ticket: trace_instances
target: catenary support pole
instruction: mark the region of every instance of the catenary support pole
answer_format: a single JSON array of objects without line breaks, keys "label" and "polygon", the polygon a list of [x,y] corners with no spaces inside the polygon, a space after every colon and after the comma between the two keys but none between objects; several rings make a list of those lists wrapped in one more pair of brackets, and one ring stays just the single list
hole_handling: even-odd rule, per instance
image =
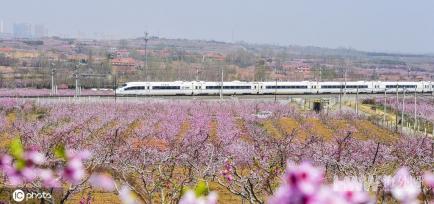
[{"label": "catenary support pole", "polygon": [[385,124],[387,111],[387,91],[385,88],[384,93],[384,99],[383,114],[383,125]]},{"label": "catenary support pole", "polygon": [[405,88],[403,91],[402,107],[401,116],[401,132],[403,132],[404,128],[405,120],[404,118],[405,106],[406,90]]},{"label": "catenary support pole", "polygon": [[396,104],[395,119],[395,132],[398,132],[398,119],[399,103],[399,95],[398,88],[398,84],[396,84]]},{"label": "catenary support pole", "polygon": [[414,98],[414,128],[416,132],[417,129],[417,91],[415,87]]}]

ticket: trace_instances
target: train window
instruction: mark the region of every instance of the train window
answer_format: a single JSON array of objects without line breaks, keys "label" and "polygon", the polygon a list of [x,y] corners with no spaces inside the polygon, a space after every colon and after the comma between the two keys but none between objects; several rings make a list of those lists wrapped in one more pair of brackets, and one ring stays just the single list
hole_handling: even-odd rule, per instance
[{"label": "train window", "polygon": [[307,86],[266,86],[266,89],[307,89]]},{"label": "train window", "polygon": [[330,85],[324,85],[320,87],[323,89],[327,89],[340,88],[340,86]]},{"label": "train window", "polygon": [[[223,86],[223,89],[251,89],[251,86]],[[221,89],[221,86],[206,86],[206,89]]]},{"label": "train window", "polygon": [[182,87],[178,86],[152,86],[152,89],[157,90],[174,90],[178,89],[178,90]]},{"label": "train window", "polygon": [[[398,88],[415,88],[418,86],[414,85],[398,85]],[[386,85],[386,88],[397,88],[397,85]]]},{"label": "train window", "polygon": [[131,87],[128,87],[124,89],[125,91],[132,90],[143,90],[146,88],[143,86],[135,86]]},{"label": "train window", "polygon": [[[346,86],[346,88],[356,89],[359,88],[359,89],[362,88],[368,88],[368,86],[366,85],[348,85],[350,86]],[[343,88],[345,88],[345,87],[344,85]]]},{"label": "train window", "polygon": [[323,89],[343,89],[348,88],[353,89],[360,88],[358,89],[364,88],[368,88],[368,86],[366,85],[346,85],[348,86],[342,85],[324,85],[320,87]]}]

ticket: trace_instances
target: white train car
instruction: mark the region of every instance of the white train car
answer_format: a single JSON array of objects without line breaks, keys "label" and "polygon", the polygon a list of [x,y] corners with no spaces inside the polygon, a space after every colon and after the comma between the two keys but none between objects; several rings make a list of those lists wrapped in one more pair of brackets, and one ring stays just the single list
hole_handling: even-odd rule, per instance
[{"label": "white train car", "polygon": [[434,86],[432,82],[422,81],[424,82],[420,82],[422,83],[423,91],[424,93],[428,93],[433,91]]},{"label": "white train car", "polygon": [[434,91],[434,83],[426,81],[416,82],[392,82],[370,81],[327,82],[311,82],[307,81],[295,82],[281,82],[277,81],[259,82],[243,82],[239,81],[225,82],[186,81],[176,81],[172,82],[129,82],[116,89],[116,94],[123,95],[219,95],[221,93],[225,95],[247,95],[298,94],[328,94],[347,93],[352,94],[357,93],[393,93],[406,91],[407,92],[418,92],[425,93]]},{"label": "white train car", "polygon": [[116,94],[125,95],[192,95],[193,91],[193,83],[187,83],[180,81],[176,81],[174,82],[129,82],[123,85],[116,90]]},{"label": "white train car", "polygon": [[407,92],[424,92],[424,83],[422,82],[381,82],[380,84],[379,82],[379,87],[377,92],[380,92],[393,93],[406,91]]},{"label": "white train car", "polygon": [[260,89],[259,84],[254,82],[249,82],[233,81],[231,82],[223,82],[223,88],[221,82],[195,82],[200,86],[194,91],[194,95],[219,95],[221,91],[223,95],[235,95],[258,94],[258,90]]},{"label": "white train car", "polygon": [[312,85],[307,81],[304,81],[300,82],[261,82],[259,87],[260,87],[259,93],[262,94],[289,94],[287,93],[296,94],[309,94],[313,93],[312,90]]},{"label": "white train car", "polygon": [[318,88],[319,86],[317,93],[323,94],[342,93],[358,93],[356,92],[363,93],[372,93],[374,89],[375,85],[373,82],[358,81],[356,82],[319,82],[318,84]]}]

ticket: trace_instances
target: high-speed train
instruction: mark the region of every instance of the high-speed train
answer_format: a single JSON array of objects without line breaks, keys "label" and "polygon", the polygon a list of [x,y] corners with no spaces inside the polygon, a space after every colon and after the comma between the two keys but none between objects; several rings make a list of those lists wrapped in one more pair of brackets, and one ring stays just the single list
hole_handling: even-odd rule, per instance
[{"label": "high-speed train", "polygon": [[219,95],[220,91],[224,95],[267,95],[278,94],[282,95],[287,94],[323,94],[346,93],[379,93],[413,92],[425,93],[432,92],[434,88],[434,82],[427,81],[409,82],[399,82],[365,81],[331,82],[314,82],[310,81],[290,82],[277,81],[259,82],[246,82],[242,81],[220,82],[194,81],[175,81],[173,82],[130,82],[123,84],[120,88],[116,89],[116,94],[121,95]]}]

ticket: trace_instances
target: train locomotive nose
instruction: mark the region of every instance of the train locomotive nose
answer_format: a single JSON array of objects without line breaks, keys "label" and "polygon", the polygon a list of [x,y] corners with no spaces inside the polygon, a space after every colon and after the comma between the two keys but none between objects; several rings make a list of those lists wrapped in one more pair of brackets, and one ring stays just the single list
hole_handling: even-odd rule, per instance
[{"label": "train locomotive nose", "polygon": [[115,94],[122,94],[123,92],[121,88],[117,89],[115,89]]}]

